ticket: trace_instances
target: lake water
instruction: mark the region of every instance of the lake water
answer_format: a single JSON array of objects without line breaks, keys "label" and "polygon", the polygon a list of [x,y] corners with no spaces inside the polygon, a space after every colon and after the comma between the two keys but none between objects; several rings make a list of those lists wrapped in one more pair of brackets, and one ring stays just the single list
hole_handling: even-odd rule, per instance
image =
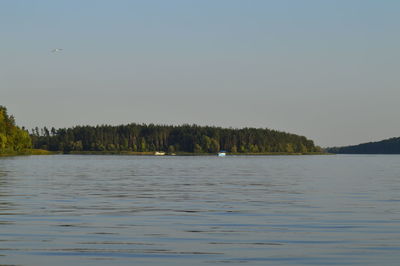
[{"label": "lake water", "polygon": [[205,157],[104,156],[55,155],[0,158],[0,265],[7,265],[216,265],[399,265],[400,257],[400,156],[392,155],[274,156]]}]

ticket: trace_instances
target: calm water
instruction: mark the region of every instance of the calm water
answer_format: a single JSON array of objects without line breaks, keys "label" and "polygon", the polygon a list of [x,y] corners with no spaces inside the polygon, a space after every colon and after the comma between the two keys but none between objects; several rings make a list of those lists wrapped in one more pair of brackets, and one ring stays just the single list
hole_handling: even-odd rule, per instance
[{"label": "calm water", "polygon": [[82,156],[55,155],[7,158],[0,158],[0,264],[7,265],[219,265],[398,265],[400,260],[400,156],[392,155],[364,156],[356,155],[314,156],[202,157]]}]

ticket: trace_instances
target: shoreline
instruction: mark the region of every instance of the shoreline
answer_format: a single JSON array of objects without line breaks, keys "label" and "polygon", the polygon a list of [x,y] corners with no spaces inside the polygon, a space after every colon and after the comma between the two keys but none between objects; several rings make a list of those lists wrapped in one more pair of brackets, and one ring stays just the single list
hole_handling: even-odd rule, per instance
[{"label": "shoreline", "polygon": [[[141,152],[119,151],[74,151],[67,153],[55,152],[54,154],[77,155],[117,155],[140,156],[217,156],[217,153],[204,153],[182,152],[178,152],[170,154],[165,152],[165,155],[156,155],[155,152]],[[231,153],[227,152],[225,156],[266,156],[289,155],[294,155],[298,156],[303,155],[332,155],[332,153],[315,152],[305,153],[289,153],[281,152],[247,153]]]},{"label": "shoreline", "polygon": [[[158,155],[153,152],[143,152],[121,151],[74,151],[66,153],[59,151],[51,151],[39,149],[30,149],[32,150],[27,150],[16,152],[1,154],[0,153],[0,157],[24,156],[39,155],[115,155],[138,156],[217,156],[217,153],[200,153],[186,152],[166,153],[163,155]],[[225,156],[286,156],[290,155],[293,156],[316,155],[333,155],[333,153],[314,152],[306,153],[298,153],[276,152],[250,153],[231,153],[227,152]]]},{"label": "shoreline", "polygon": [[38,149],[32,149],[28,150],[25,150],[16,152],[6,153],[0,153],[0,157],[4,157],[21,156],[40,155],[48,155],[61,154],[59,153],[46,150]]}]

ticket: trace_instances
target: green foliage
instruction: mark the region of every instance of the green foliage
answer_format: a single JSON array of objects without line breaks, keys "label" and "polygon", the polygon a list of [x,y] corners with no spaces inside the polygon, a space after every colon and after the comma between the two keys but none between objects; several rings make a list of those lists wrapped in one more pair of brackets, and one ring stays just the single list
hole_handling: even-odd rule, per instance
[{"label": "green foliage", "polygon": [[172,145],[171,144],[168,148],[168,152],[170,153],[174,153],[175,151],[175,147]]},{"label": "green foliage", "polygon": [[236,145],[233,145],[231,148],[230,152],[235,153],[237,153],[237,149]]},{"label": "green foliage", "polygon": [[291,153],[295,152],[294,151],[293,146],[291,143],[287,143],[286,146],[286,152]]},{"label": "green foliage", "polygon": [[211,141],[210,150],[208,150],[212,153],[217,153],[220,149],[220,145],[217,140],[212,138]]},{"label": "green foliage", "polygon": [[268,129],[254,128],[232,129],[193,125],[186,125],[176,126],[147,124],[127,124],[129,125],[111,126],[107,125],[95,126],[79,126],[71,128],[51,129],[52,130],[33,128],[31,137],[34,141],[34,147],[40,149],[47,149],[53,151],[61,151],[65,153],[83,151],[90,152],[140,152],[163,151],[171,153],[180,152],[211,153],[217,153],[220,149],[230,151],[234,153],[250,153],[278,152],[301,153],[316,152],[317,148],[312,141],[300,136]]},{"label": "green foliage", "polygon": [[9,116],[5,107],[0,106],[0,154],[4,154],[18,152],[31,148],[32,144],[29,134],[26,130],[18,128],[15,124],[15,120],[13,116]]},{"label": "green foliage", "polygon": [[197,143],[194,145],[194,149],[193,152],[195,153],[199,153],[203,152],[202,149],[202,147],[198,144]]}]

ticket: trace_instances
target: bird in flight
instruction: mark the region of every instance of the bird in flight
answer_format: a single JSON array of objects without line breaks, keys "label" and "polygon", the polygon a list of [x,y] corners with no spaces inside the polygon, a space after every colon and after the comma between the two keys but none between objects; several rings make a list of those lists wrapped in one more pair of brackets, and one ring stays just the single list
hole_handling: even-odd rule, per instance
[{"label": "bird in flight", "polygon": [[60,48],[56,48],[51,51],[52,53],[56,53],[61,51],[64,49]]}]

